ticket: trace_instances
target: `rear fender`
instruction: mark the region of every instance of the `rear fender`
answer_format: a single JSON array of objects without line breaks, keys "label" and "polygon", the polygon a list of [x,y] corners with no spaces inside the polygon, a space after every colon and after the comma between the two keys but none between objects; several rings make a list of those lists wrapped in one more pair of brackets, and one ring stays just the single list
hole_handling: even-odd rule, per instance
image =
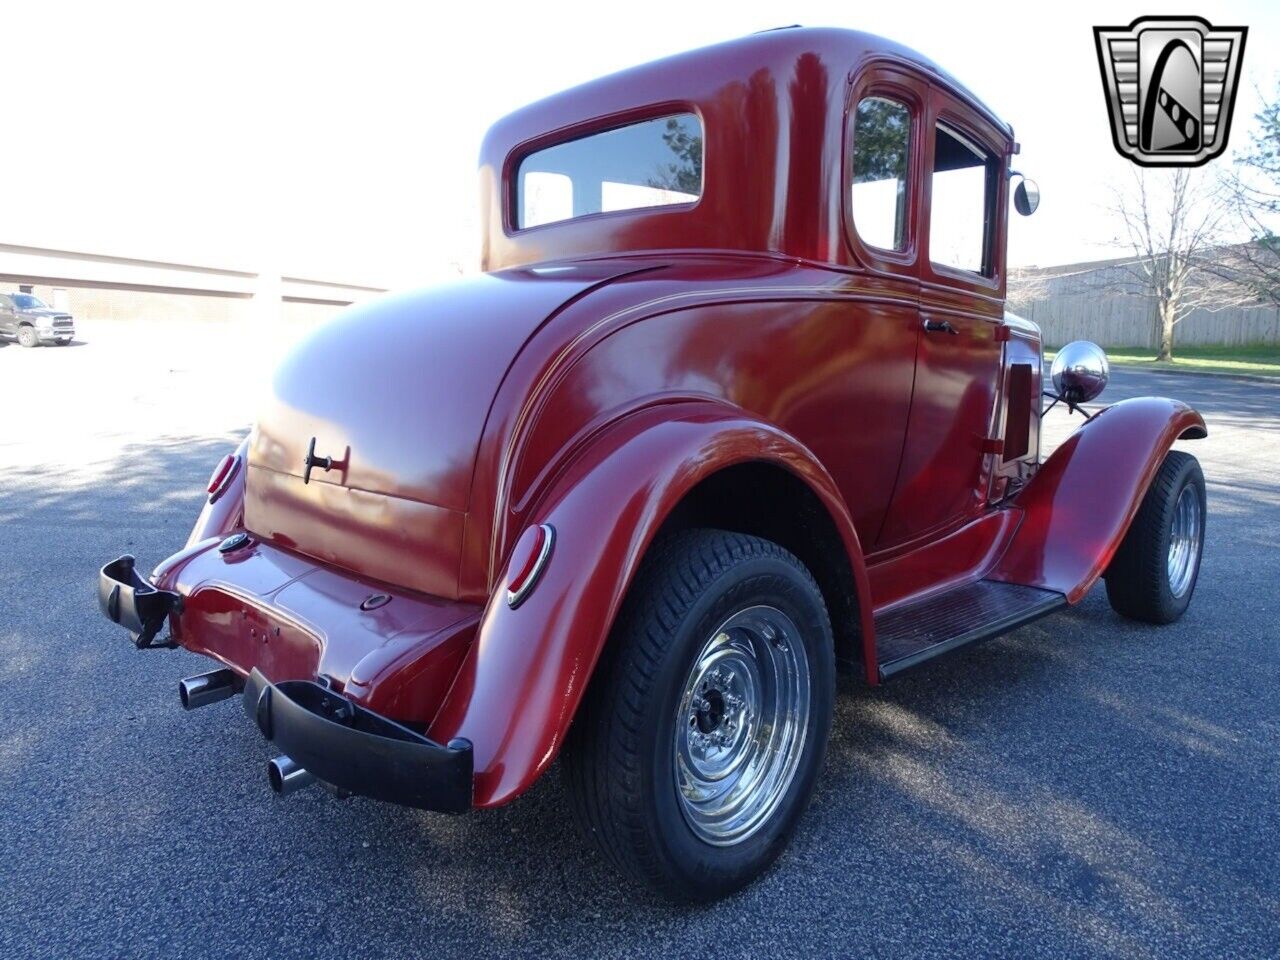
[{"label": "rear fender", "polygon": [[1129,527],[1154,476],[1175,441],[1208,436],[1201,414],[1179,401],[1153,396],[1120,401],[1100,412],[1059,446],[1012,503],[1023,511],[1023,521],[991,579],[1051,589],[1065,594],[1070,603],[1077,603],[1105,571]]},{"label": "rear fender", "polygon": [[245,495],[245,484],[249,438],[245,437],[234,452],[239,459],[239,466],[221,495],[212,503],[206,498],[184,548],[160,563],[151,574],[157,585],[167,586],[188,559],[201,551],[212,538],[222,539],[233,531],[242,527]]},{"label": "rear fender", "polygon": [[722,468],[748,461],[767,461],[789,469],[805,481],[827,507],[849,553],[863,617],[864,638],[871,636],[869,592],[860,547],[846,508],[831,479],[808,450],[784,432],[737,409],[711,403],[691,402],[650,407],[611,425],[565,468],[529,521],[549,524],[555,529],[554,550],[536,587],[514,611],[506,604],[505,571],[483,614],[477,637],[429,734],[442,743],[463,736],[474,744],[476,806],[494,806],[510,800],[527,788],[552,763],[568,730],[629,585],[648,546],[669,512],[698,482]]}]

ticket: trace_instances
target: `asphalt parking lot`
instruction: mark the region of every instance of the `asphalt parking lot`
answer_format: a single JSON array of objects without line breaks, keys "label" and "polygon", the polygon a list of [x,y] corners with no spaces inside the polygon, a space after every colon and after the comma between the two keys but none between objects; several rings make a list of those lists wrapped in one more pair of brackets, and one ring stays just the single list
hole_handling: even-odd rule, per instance
[{"label": "asphalt parking lot", "polygon": [[[706,908],[673,908],[626,884],[572,831],[558,775],[504,809],[452,819],[311,790],[282,800],[269,792],[263,767],[272,752],[232,701],[187,714],[179,708],[175,681],[208,667],[188,652],[138,652],[98,614],[94,593],[97,566],[127,550],[150,566],[184,542],[213,462],[244,432],[259,371],[244,368],[242,344],[222,329],[198,330],[195,348],[148,340],[125,326],[85,327],[83,345],[32,351],[0,345],[0,717],[0,957],[246,956],[405,957],[420,955],[1019,957],[1277,957],[1280,945],[1280,385],[1118,371],[1105,400],[1153,392],[1188,399],[1206,415],[1211,437],[1181,446],[1201,458],[1209,484],[1208,540],[1197,594],[1187,617],[1170,628],[1139,626],[1114,616],[1100,587],[1076,608],[872,690],[843,681],[828,764],[807,819],[775,870],[735,898]],[[1065,413],[1050,414],[1050,443],[1070,428]]]}]

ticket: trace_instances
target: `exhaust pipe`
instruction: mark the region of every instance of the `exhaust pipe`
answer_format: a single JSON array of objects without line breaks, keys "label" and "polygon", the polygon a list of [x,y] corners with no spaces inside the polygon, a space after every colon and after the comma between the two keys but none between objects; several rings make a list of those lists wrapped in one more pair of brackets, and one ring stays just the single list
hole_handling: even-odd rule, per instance
[{"label": "exhaust pipe", "polygon": [[235,672],[229,669],[222,669],[184,679],[179,684],[180,699],[185,710],[191,710],[232,697],[242,688],[243,682]]},{"label": "exhaust pipe", "polygon": [[316,781],[313,776],[287,756],[282,756],[271,759],[268,763],[268,776],[271,787],[277,794],[284,796],[311,785]]}]

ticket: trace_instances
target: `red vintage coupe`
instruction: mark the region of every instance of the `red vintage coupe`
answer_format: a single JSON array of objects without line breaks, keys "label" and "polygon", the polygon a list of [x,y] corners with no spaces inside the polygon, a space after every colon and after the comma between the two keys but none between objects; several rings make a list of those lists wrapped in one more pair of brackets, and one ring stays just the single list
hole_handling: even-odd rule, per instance
[{"label": "red vintage coupe", "polygon": [[282,367],[252,433],[217,466],[189,543],[144,578],[127,555],[101,569],[100,606],[144,648],[179,645],[214,659],[220,668],[179,685],[189,710],[241,693],[245,711],[281,752],[268,771],[281,794],[317,781],[339,792],[450,813],[511,802],[560,757],[579,822],[623,869],[678,900],[719,897],[756,877],[783,849],[810,797],[828,741],[838,663],[877,685],[920,663],[1077,603],[1100,577],[1120,614],[1158,624],[1175,620],[1191,601],[1203,539],[1206,489],[1196,460],[1170,445],[1206,435],[1202,417],[1174,399],[1128,399],[1094,413],[1043,463],[1038,452],[1043,392],[1077,409],[1106,383],[1106,357],[1088,343],[1062,351],[1044,383],[1039,329],[1005,311],[1007,207],[1031,213],[1039,194],[1009,166],[1018,149],[1011,128],[927,58],[881,38],[841,30],[789,28],[748,37],[616,74],[529,106],[496,123],[482,146],[483,275],[354,307],[311,335]]}]

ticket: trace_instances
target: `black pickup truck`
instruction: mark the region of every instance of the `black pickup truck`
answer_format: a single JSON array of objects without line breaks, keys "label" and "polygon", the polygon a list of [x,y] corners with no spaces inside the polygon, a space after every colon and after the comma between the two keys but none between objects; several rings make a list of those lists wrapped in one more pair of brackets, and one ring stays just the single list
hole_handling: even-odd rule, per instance
[{"label": "black pickup truck", "polygon": [[26,293],[0,293],[0,336],[16,337],[22,347],[34,347],[42,343],[65,345],[71,342],[74,334],[74,321],[69,313],[51,308],[34,295]]}]

